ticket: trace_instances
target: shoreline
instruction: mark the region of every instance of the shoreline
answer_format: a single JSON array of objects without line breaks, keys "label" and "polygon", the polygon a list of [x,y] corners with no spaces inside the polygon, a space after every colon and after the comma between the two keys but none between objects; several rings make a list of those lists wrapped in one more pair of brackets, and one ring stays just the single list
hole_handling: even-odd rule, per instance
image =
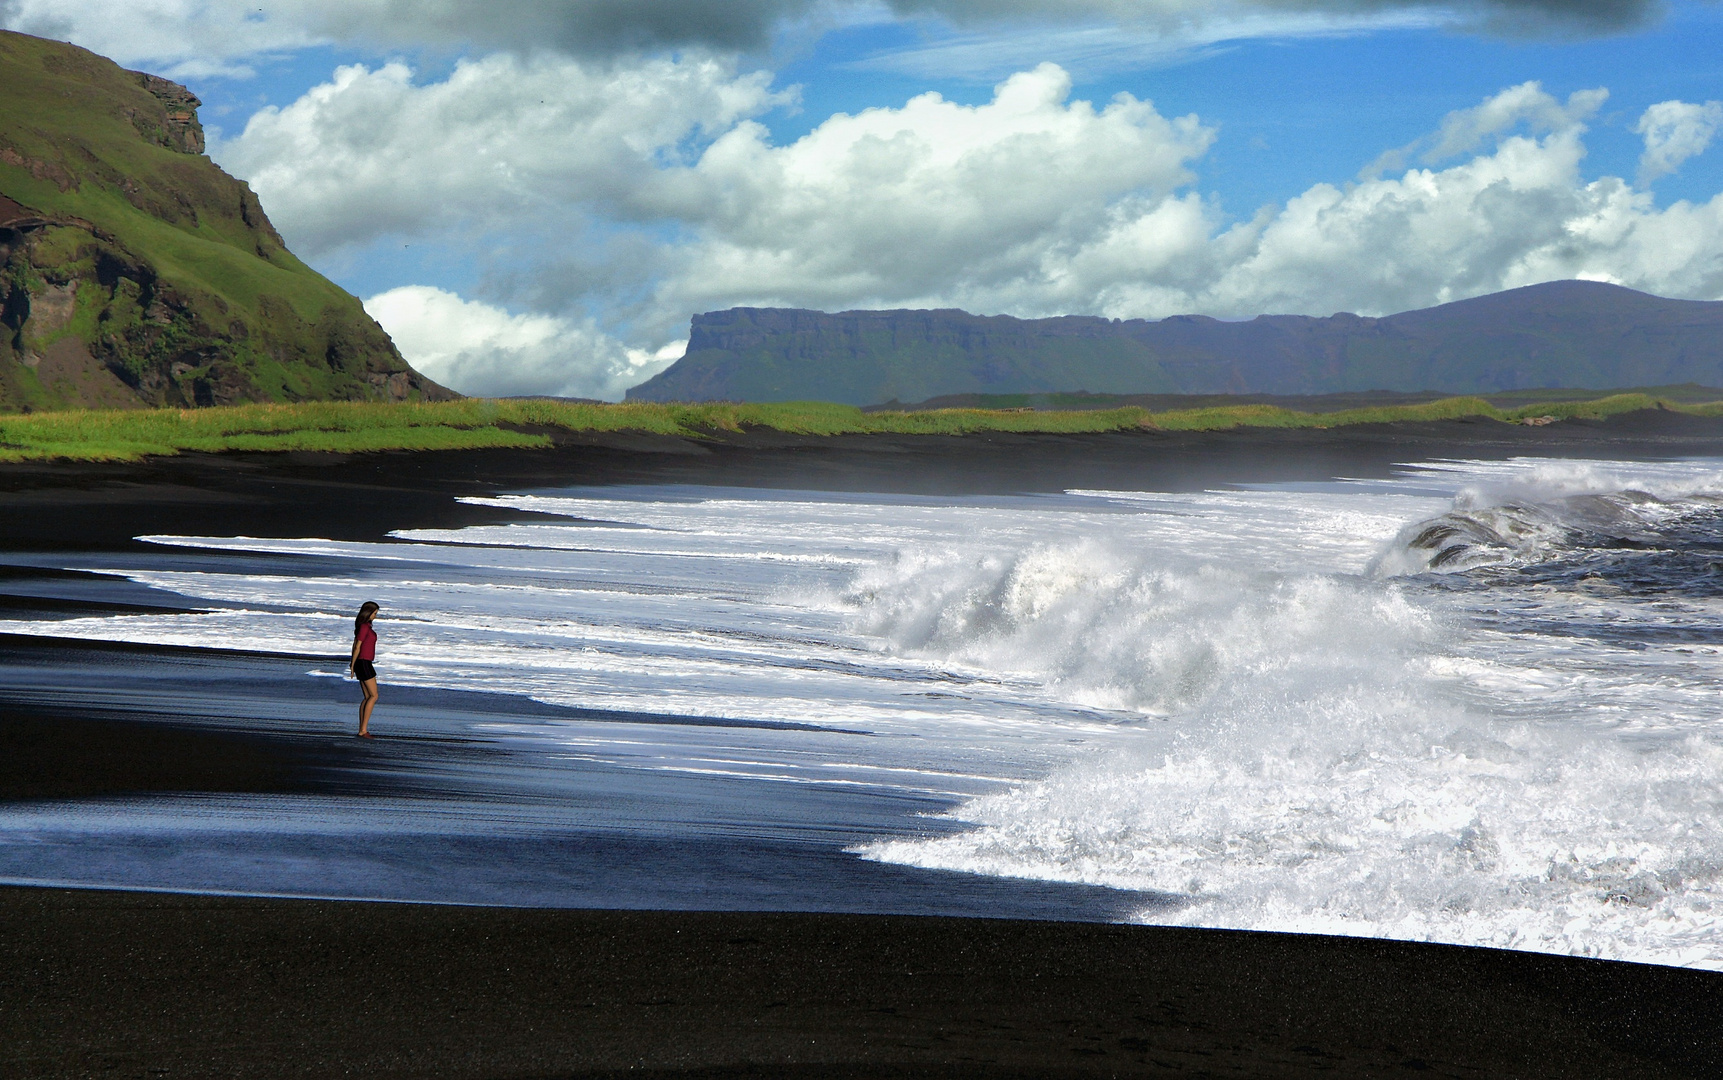
[{"label": "shoreline", "polygon": [[948,810],[957,797],[800,784],[755,786],[744,779],[569,760],[557,733],[688,746],[697,754],[794,738],[871,738],[871,733],[842,727],[557,706],[515,694],[386,683],[378,739],[353,739],[356,690],[350,681],[304,675],[345,665],[345,659],[4,634],[0,672],[0,813],[15,812],[22,831],[43,841],[0,846],[0,880],[18,884],[189,889],[191,894],[338,897],[361,901],[635,910],[787,910],[1118,922],[1165,898],[1098,886],[951,873],[859,858],[848,849],[881,836],[927,835],[961,826],[923,816]]},{"label": "shoreline", "polygon": [[705,438],[620,432],[570,432],[546,449],[395,450],[348,454],[311,451],[191,453],[132,462],[0,462],[0,551],[131,548],[134,536],[167,533],[381,540],[392,530],[535,520],[535,515],[456,502],[461,497],[570,486],[683,485],[938,496],[993,496],[1053,492],[1074,488],[1178,492],[1241,484],[1387,477],[1404,463],[1434,459],[1536,457],[1650,460],[1723,455],[1723,419],[1670,412],[1642,412],[1535,427],[1466,419],[1328,428],[1244,428],[1214,431],[1146,431],[1052,434],[993,432],[959,435],[795,435],[763,428]]}]

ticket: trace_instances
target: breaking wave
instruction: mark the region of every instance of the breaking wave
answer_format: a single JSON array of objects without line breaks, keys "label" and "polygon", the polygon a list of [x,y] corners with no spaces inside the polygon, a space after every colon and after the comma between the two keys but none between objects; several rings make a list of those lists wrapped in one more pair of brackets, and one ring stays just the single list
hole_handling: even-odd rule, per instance
[{"label": "breaking wave", "polygon": [[[975,827],[938,838],[889,840],[857,848],[865,857],[932,868],[1098,884],[1159,894],[1142,911],[1144,921],[1398,937],[1723,968],[1723,744],[1713,718],[1722,590],[1699,584],[1720,530],[1713,476],[1660,485],[1559,467],[1506,485],[1471,485],[1441,514],[1412,521],[1356,570],[1291,573],[1223,557],[1167,557],[1162,548],[1089,539],[981,554],[908,555],[857,580],[858,620],[894,650],[1037,680],[1062,700],[1164,722],[1137,726],[1139,737],[1089,754],[1043,781],[974,799],[950,815]],[[1679,641],[1626,633],[1673,620],[1687,627]]]},{"label": "breaking wave", "polygon": [[1058,699],[1096,709],[1160,716],[1182,713],[1243,692],[1258,701],[1265,690],[1282,699],[1301,700],[1378,676],[1431,634],[1432,614],[1407,602],[1401,590],[1334,575],[1277,572],[1208,562],[1161,558],[1112,543],[1088,539],[969,559],[959,554],[911,556],[860,577],[854,596],[863,609],[859,627],[901,653],[1039,681]]}]

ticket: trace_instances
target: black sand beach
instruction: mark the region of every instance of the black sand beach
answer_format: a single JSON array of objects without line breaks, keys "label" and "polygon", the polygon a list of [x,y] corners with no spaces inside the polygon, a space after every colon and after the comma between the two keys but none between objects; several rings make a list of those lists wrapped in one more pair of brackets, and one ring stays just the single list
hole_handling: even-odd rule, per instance
[{"label": "black sand beach", "polygon": [[562,911],[387,905],[8,889],[0,892],[0,1073],[22,1077],[538,1077],[635,1076],[776,1077],[1284,1076],[1715,1077],[1723,1015],[1723,978],[1690,971],[1485,950],[1323,937],[1066,923],[792,914]]},{"label": "black sand beach", "polygon": [[[1109,925],[1104,892],[992,883],[965,902],[988,919],[752,911],[579,911],[191,896],[42,888],[0,890],[0,1076],[802,1076],[1187,1075],[1714,1076],[1722,1069],[1723,975],[1476,949],[1317,937]],[[555,450],[363,455],[191,455],[136,464],[0,465],[0,552],[121,551],[151,532],[377,540],[393,529],[471,524],[523,516],[455,503],[455,497],[575,484],[676,483],[835,490],[996,494],[1082,487],[1183,490],[1235,483],[1386,475],[1398,461],[1447,457],[1557,456],[1659,459],[1723,453],[1723,421],[1654,413],[1533,428],[1478,421],[1368,428],[1143,435],[807,438],[757,432],[705,442],[641,436],[570,438]],[[190,650],[132,650],[122,670],[153,672],[134,695],[81,696],[31,682],[33,671],[94,672],[124,648],[9,636],[0,642],[11,676],[0,687],[0,809],[95,795],[393,789],[429,774],[403,765],[470,748],[405,744],[361,763],[354,740],[287,732],[271,710],[267,656],[251,656],[256,698],[201,697],[208,676]],[[161,594],[18,564],[0,575],[0,600],[11,614],[41,619],[162,604]],[[497,709],[526,706],[405,695],[401,707]],[[744,906],[798,910],[793,889]],[[639,907],[693,908],[698,898],[664,901],[643,893]],[[194,701],[179,713],[159,703],[162,686]],[[902,878],[890,896],[913,896],[918,882]]]}]

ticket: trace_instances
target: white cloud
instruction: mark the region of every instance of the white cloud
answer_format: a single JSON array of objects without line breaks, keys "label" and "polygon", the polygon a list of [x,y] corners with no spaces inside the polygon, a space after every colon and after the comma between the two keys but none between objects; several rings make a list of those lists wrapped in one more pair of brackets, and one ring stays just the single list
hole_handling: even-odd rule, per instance
[{"label": "white cloud", "polygon": [[1621,247],[1639,218],[1656,218],[1653,206],[1636,200],[1619,179],[1582,183],[1577,168],[1585,151],[1578,132],[1572,130],[1536,139],[1520,135],[1504,140],[1494,151],[1441,171],[1412,170],[1399,177],[1368,181],[1344,189],[1319,184],[1292,201],[1254,236],[1248,252],[1204,290],[1205,307],[1235,314],[1257,311],[1354,311],[1384,314],[1549,279],[1604,273],[1607,267],[1644,285],[1646,276]]},{"label": "white cloud", "polygon": [[1151,104],[1122,94],[1100,109],[1085,101],[1068,102],[1069,77],[1051,64],[1001,82],[991,102],[971,108],[925,93],[901,107],[832,117],[789,147],[772,147],[763,128],[745,123],[713,143],[696,165],[665,179],[666,201],[700,238],[678,249],[678,273],[660,289],[660,302],[674,309],[702,309],[743,293],[760,299],[827,306],[887,304],[1012,288],[1057,255],[1061,246],[1103,226],[1121,198],[1159,203],[1193,178],[1187,164],[1205,152],[1215,135],[1194,118],[1164,119]]},{"label": "white cloud", "polygon": [[1712,101],[1700,105],[1673,100],[1650,105],[1641,117],[1635,129],[1644,138],[1645,150],[1640,159],[1639,182],[1643,187],[1660,176],[1675,172],[1684,161],[1705,151],[1723,120],[1723,103]]},{"label": "white cloud", "polygon": [[708,57],[657,58],[615,65],[585,63],[546,54],[527,59],[497,53],[479,60],[461,61],[445,81],[418,86],[406,64],[343,67],[291,105],[258,111],[238,137],[211,148],[223,165],[252,183],[275,221],[307,256],[389,235],[416,235],[440,229],[536,225],[541,232],[567,229],[569,209],[602,205],[601,213],[631,218],[639,190],[677,162],[684,139],[731,129],[738,119],[792,100],[794,95],[771,91],[769,73],[738,74],[730,62]]},{"label": "white cloud", "polygon": [[1576,91],[1564,104],[1542,90],[1540,83],[1532,81],[1502,91],[1473,108],[1453,111],[1444,118],[1430,148],[1423,155],[1424,161],[1433,163],[1476,150],[1497,136],[1523,125],[1535,132],[1572,130],[1588,121],[1608,98],[1607,90],[1599,89]]},{"label": "white cloud", "polygon": [[538,314],[512,314],[500,308],[428,286],[406,286],[366,299],[365,308],[391,336],[405,358],[421,372],[461,393],[484,396],[541,395],[619,400],[626,388],[645,380],[679,358],[686,342],[677,342],[653,352],[628,348],[591,323]]},{"label": "white cloud", "polygon": [[1443,26],[1451,20],[1450,14],[1432,7],[1358,11],[1257,9],[1235,6],[1230,14],[1197,20],[1178,20],[1152,23],[1111,21],[1065,26],[1030,25],[928,34],[931,40],[887,50],[841,65],[852,70],[894,73],[918,78],[993,82],[1003,75],[1044,62],[1054,62],[1085,80],[1113,72],[1161,67],[1208,54],[1223,46],[1247,40],[1278,40],[1344,37],[1388,30],[1425,29]]},{"label": "white cloud", "polygon": [[1510,132],[1522,129],[1535,133],[1580,130],[1608,98],[1608,91],[1600,88],[1576,91],[1563,103],[1543,90],[1539,81],[1529,81],[1494,94],[1475,107],[1452,111],[1443,118],[1438,130],[1403,147],[1386,151],[1359,173],[1361,178],[1374,179],[1386,172],[1402,171],[1414,157],[1429,165],[1474,151]]}]

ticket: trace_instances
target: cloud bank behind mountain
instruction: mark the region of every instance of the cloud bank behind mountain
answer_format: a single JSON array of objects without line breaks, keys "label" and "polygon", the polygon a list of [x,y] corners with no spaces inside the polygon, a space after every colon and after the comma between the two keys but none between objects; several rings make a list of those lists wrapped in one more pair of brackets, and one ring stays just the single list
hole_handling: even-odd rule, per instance
[{"label": "cloud bank behind mountain", "polygon": [[1011,76],[981,105],[963,105],[926,93],[897,106],[832,116],[792,143],[777,145],[756,117],[786,100],[763,75],[707,55],[623,63],[500,54],[459,64],[445,80],[418,84],[404,65],[345,68],[287,108],[264,110],[216,153],[255,186],[290,240],[316,258],[387,236],[433,239],[459,233],[542,255],[533,273],[495,284],[506,304],[573,319],[596,336],[585,373],[543,383],[609,395],[615,356],[654,352],[683,337],[690,313],[739,306],[822,308],[946,308],[1034,317],[1071,312],[1140,319],[1192,312],[1233,319],[1269,312],[1386,314],[1546,280],[1606,280],[1663,296],[1710,300],[1723,294],[1723,200],[1658,206],[1645,184],[1705,147],[1708,106],[1668,101],[1645,113],[1645,182],[1581,175],[1587,128],[1608,97],[1601,87],[1559,99],[1528,82],[1435,121],[1426,140],[1391,152],[1361,179],[1316,185],[1245,220],[1229,219],[1198,190],[1203,158],[1221,135],[1195,115],[1171,116],[1127,94],[1100,103],[1074,98],[1065,71],[1051,64]]}]

